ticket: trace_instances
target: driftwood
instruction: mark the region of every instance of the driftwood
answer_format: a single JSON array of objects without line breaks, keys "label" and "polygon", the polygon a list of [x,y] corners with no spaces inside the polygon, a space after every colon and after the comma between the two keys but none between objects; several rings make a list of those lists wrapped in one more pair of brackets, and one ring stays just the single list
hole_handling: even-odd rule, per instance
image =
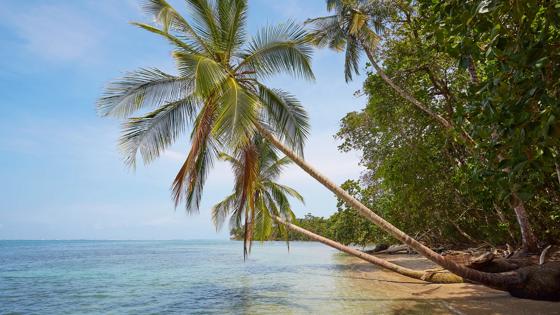
[{"label": "driftwood", "polygon": [[406,245],[392,245],[387,248],[387,249],[377,252],[377,254],[395,254],[405,252],[405,253],[409,253],[414,252]]},{"label": "driftwood", "polygon": [[[523,251],[515,250],[510,246],[500,249],[485,245],[480,247],[459,251],[446,251],[442,254],[447,259],[479,271],[489,273],[498,273],[505,276],[518,279],[510,284],[506,282],[496,289],[507,291],[514,297],[541,300],[560,301],[560,246],[548,246],[538,254],[530,255]],[[454,278],[446,279],[453,275],[440,268],[438,269],[421,271],[422,275],[419,279],[435,283],[453,283],[462,282]],[[395,245],[382,250],[377,247],[369,251],[376,254],[388,254],[406,252],[410,250],[406,245]],[[463,279],[463,281],[471,282]]]},{"label": "driftwood", "polygon": [[387,249],[388,247],[389,249],[389,245],[385,244],[377,244],[371,249],[363,251],[368,254],[378,253],[379,252]]}]

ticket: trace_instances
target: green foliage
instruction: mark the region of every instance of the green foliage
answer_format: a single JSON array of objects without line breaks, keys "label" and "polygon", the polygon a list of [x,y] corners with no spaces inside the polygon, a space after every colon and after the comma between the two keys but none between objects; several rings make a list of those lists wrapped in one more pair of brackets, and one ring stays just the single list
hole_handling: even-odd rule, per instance
[{"label": "green foliage", "polygon": [[[452,130],[444,130],[437,122],[402,99],[375,74],[370,74],[363,90],[370,98],[364,111],[350,113],[344,118],[338,135],[343,141],[340,150],[358,150],[362,152],[362,163],[367,170],[353,189],[360,200],[401,229],[431,244],[473,242],[506,243],[519,238],[510,200],[511,193],[516,193],[524,200],[538,236],[547,243],[557,241],[560,235],[558,215],[559,210],[560,188],[557,168],[560,136],[559,107],[560,65],[560,7],[552,1],[496,1],[468,2],[458,1],[439,1],[401,2],[396,17],[387,17],[386,24],[393,26],[386,30],[383,45],[377,52],[385,70],[392,80],[437,114],[454,124]],[[464,132],[472,138],[472,144],[459,137]]]},{"label": "green foliage", "polygon": [[[317,217],[308,213],[302,218],[295,219],[294,222],[299,226],[307,230],[325,237],[332,238],[331,234],[329,220],[322,217]],[[254,235],[254,240],[263,241],[268,241],[273,240],[278,241],[282,241],[286,240],[286,235],[276,228],[273,228],[271,234],[266,236],[260,235]],[[235,226],[230,229],[230,235],[231,239],[240,240],[244,240],[244,226]],[[290,241],[312,241],[304,235],[290,231],[287,231],[287,239]],[[278,227],[275,223],[274,227]]]},{"label": "green foliage", "polygon": [[[421,7],[421,15],[428,11],[426,25],[438,25],[426,30],[427,37],[434,38],[438,49],[456,60],[460,69],[468,68],[470,64],[476,69],[478,80],[464,89],[461,96],[469,100],[455,118],[472,136],[478,144],[473,159],[486,161],[484,163],[470,162],[473,174],[481,174],[485,181],[496,187],[498,201],[507,201],[512,193],[516,193],[532,207],[532,218],[538,225],[557,226],[560,222],[555,216],[558,211],[558,192],[560,188],[557,168],[560,145],[560,47],[560,5],[555,1],[526,0],[509,2],[499,1],[483,1],[479,2],[449,1],[438,3],[424,3]],[[547,238],[553,236],[550,231],[544,233]]]}]

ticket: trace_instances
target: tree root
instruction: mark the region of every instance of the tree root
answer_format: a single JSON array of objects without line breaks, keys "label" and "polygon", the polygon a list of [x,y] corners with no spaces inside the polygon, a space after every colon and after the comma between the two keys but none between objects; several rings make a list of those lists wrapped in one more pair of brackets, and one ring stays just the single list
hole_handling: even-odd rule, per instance
[{"label": "tree root", "polygon": [[555,301],[560,301],[560,262],[549,262],[541,265],[534,265],[520,268],[514,271],[520,278],[520,283],[506,287],[507,291],[514,297],[529,299]]}]

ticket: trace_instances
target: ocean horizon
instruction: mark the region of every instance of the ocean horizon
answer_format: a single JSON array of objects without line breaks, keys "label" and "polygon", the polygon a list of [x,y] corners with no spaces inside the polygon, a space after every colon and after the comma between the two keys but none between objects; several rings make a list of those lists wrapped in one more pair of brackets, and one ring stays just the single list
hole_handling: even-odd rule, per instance
[{"label": "ocean horizon", "polygon": [[353,292],[341,288],[351,286],[352,280],[339,277],[344,268],[347,257],[321,244],[310,242],[290,242],[289,252],[285,242],[255,242],[250,256],[244,262],[242,242],[230,240],[0,240],[0,314],[97,314],[101,313],[132,314],[186,313],[207,314],[235,313],[239,314],[260,313],[292,314],[336,310],[343,311],[349,307],[359,312],[360,308],[351,300],[340,303],[345,297],[340,295],[342,291]]},{"label": "ocean horizon", "polygon": [[[242,242],[233,240],[4,240],[0,242],[0,314],[451,314],[559,314],[556,303],[522,300],[480,286],[427,284],[382,270],[316,242],[290,242],[289,252],[285,242],[255,242],[251,254],[244,260]],[[426,260],[414,255],[403,255],[398,262],[426,269]]]}]

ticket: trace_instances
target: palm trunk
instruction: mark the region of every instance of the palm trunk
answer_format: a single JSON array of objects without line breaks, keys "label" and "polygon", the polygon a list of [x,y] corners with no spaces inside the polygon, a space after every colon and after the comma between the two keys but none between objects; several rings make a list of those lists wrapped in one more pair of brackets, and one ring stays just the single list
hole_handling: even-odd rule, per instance
[{"label": "palm trunk", "polygon": [[371,51],[364,46],[364,50],[370,62],[378,74],[395,92],[418,108],[419,109],[437,121],[443,126],[447,129],[452,129],[453,125],[447,120],[438,114],[432,111],[419,101],[410,94],[397,85],[391,78],[390,79],[376,61]]},{"label": "palm trunk", "polygon": [[358,213],[400,241],[413,249],[426,258],[459,276],[468,280],[481,283],[495,288],[504,289],[509,286],[521,283],[521,280],[518,274],[514,272],[507,272],[498,274],[482,272],[459,265],[452,261],[446,259],[442,256],[414,239],[385,220],[376,214],[352,196],[346,191],[335,184],[308,164],[291,150],[285,146],[268,131],[262,126],[257,124],[257,128],[261,135],[269,141],[281,151],[289,157],[306,172],[341,199],[358,211]]},{"label": "palm trunk", "polygon": [[537,253],[538,251],[537,239],[532,230],[525,207],[524,202],[520,199],[516,193],[513,193],[513,206],[516,217],[521,230],[522,246],[522,250],[526,253]]},{"label": "palm trunk", "polygon": [[277,216],[272,215],[272,218],[278,223],[293,231],[304,235],[311,239],[322,243],[333,248],[351,255],[378,266],[389,270],[408,277],[434,283],[464,283],[463,279],[460,277],[448,272],[438,272],[427,270],[416,270],[403,267],[388,261],[347,246],[309,231],[286,221]]},{"label": "palm trunk", "polygon": [[[399,86],[390,78],[387,75],[379,65],[375,59],[372,52],[366,46],[362,45],[370,62],[376,71],[379,76],[398,94],[403,98],[410,102],[416,107],[422,111],[442,125],[445,129],[449,130],[453,130],[454,128],[453,124],[440,115],[436,113],[431,110],[409,93],[404,90]],[[474,144],[474,140],[470,137],[471,136],[462,129],[460,134],[462,138],[470,144]]]}]

